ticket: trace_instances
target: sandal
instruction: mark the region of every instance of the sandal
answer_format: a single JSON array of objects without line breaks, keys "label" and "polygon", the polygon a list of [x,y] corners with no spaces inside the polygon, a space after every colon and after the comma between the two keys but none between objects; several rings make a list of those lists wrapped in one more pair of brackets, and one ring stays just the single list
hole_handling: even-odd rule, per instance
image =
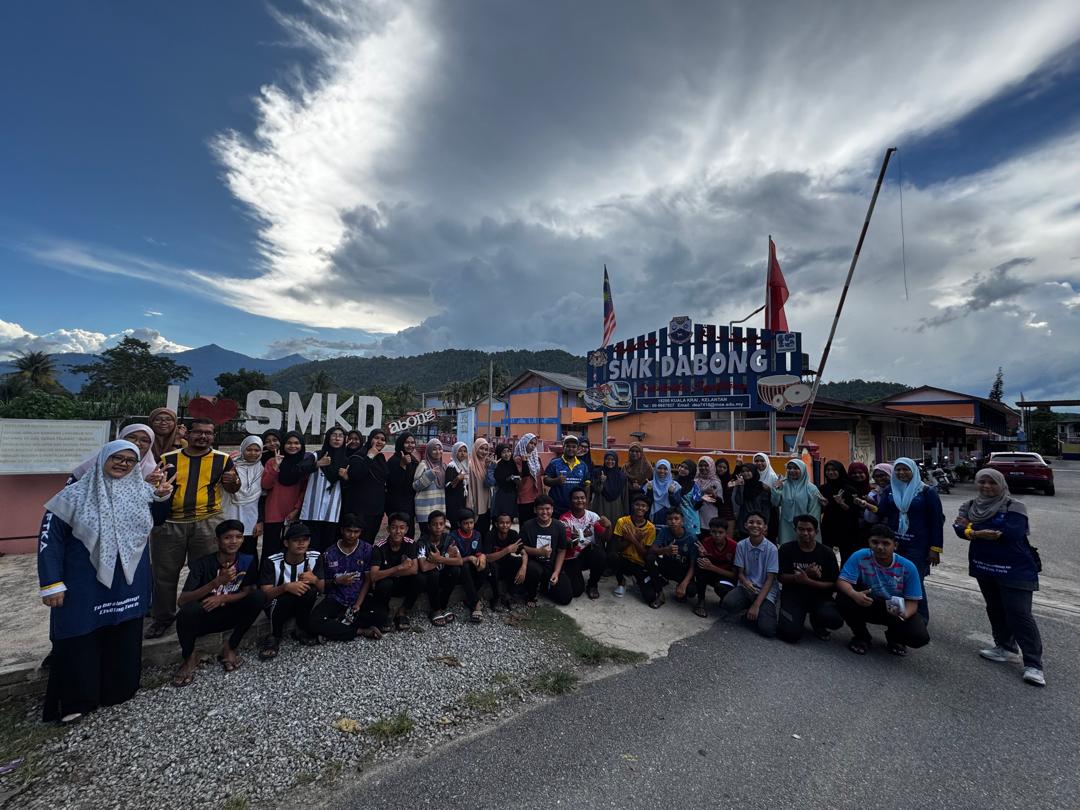
[{"label": "sandal", "polygon": [[233,672],[240,668],[244,663],[243,659],[237,656],[231,661],[226,660],[220,653],[217,657],[218,662],[220,663],[224,672],[229,673]]},{"label": "sandal", "polygon": [[448,625],[456,620],[456,614],[448,610],[444,612],[443,617],[446,621]]},{"label": "sandal", "polygon": [[894,643],[889,643],[886,649],[891,654],[899,657],[903,657],[907,655],[907,649],[905,645]]},{"label": "sandal", "polygon": [[598,588],[594,586],[595,587],[590,587],[587,591],[587,595],[589,599],[594,600],[599,598],[599,592]]},{"label": "sandal", "polygon": [[707,618],[707,611],[703,603],[699,603],[694,607],[693,611],[696,616],[703,618]]},{"label": "sandal", "polygon": [[395,621],[398,631],[410,629],[411,625],[408,615],[400,615]]},{"label": "sandal", "polygon": [[661,593],[656,596],[656,598],[649,604],[650,608],[654,609],[658,609],[665,604],[666,600],[663,594]]},{"label": "sandal", "polygon": [[477,624],[482,623],[483,619],[482,609],[479,606],[472,611],[469,621],[472,623]]},{"label": "sandal", "polygon": [[526,606],[527,608],[534,609],[538,607],[538,603],[536,599],[531,599],[527,601]]},{"label": "sandal", "polygon": [[275,658],[279,654],[280,639],[272,635],[263,639],[258,656],[260,660],[265,661]]},{"label": "sandal", "polygon": [[850,651],[858,655],[866,655],[869,645],[866,641],[859,639],[855,639],[853,638],[847,646]]},{"label": "sandal", "polygon": [[831,632],[827,629],[817,631],[813,631],[814,636],[818,639],[822,641],[828,641],[831,637]]},{"label": "sandal", "polygon": [[174,675],[172,682],[172,686],[176,688],[182,688],[188,686],[193,682],[195,675],[194,671],[186,673],[179,671]]},{"label": "sandal", "polygon": [[440,614],[441,615],[432,615],[430,618],[431,623],[435,626],[440,627],[446,627],[446,620],[444,616]]},{"label": "sandal", "polygon": [[394,627],[391,623],[387,623],[379,629],[382,634],[388,634],[394,631]]},{"label": "sandal", "polygon": [[378,640],[382,638],[382,634],[376,627],[370,627],[366,628],[357,628],[357,635],[372,640]]}]

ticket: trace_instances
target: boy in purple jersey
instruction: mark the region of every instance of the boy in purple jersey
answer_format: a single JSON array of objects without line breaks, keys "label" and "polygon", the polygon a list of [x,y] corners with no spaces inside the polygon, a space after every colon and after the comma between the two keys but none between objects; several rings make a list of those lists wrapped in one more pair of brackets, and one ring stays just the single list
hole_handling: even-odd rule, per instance
[{"label": "boy in purple jersey", "polygon": [[313,610],[309,620],[309,628],[311,632],[332,640],[349,641],[360,635],[374,640],[382,637],[377,625],[380,621],[369,575],[374,549],[372,545],[361,538],[362,522],[357,516],[348,513],[340,522],[340,539],[323,553],[321,560],[321,572],[324,578],[324,598]]}]

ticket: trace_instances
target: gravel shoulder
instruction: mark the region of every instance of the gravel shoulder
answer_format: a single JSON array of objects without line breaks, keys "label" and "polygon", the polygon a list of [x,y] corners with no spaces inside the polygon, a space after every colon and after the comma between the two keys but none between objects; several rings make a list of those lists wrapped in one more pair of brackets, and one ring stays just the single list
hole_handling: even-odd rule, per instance
[{"label": "gravel shoulder", "polygon": [[[550,607],[504,615],[487,614],[484,624],[469,625],[463,612],[451,626],[392,634],[377,642],[363,640],[304,649],[288,639],[275,662],[257,662],[253,647],[244,647],[245,666],[226,675],[213,659],[204,662],[193,685],[177,690],[167,683],[169,672],[152,670],[144,678],[145,687],[130,703],[90,714],[76,727],[31,739],[29,753],[8,737],[2,751],[28,756],[22,768],[0,778],[0,806],[26,808],[202,808],[297,805],[337,791],[360,772],[402,756],[421,756],[441,745],[542,701],[546,696],[572,690],[584,670],[610,669],[610,662],[631,663],[643,657],[585,640],[574,624]],[[30,729],[40,709],[37,701],[25,705],[26,722],[4,725]]]}]

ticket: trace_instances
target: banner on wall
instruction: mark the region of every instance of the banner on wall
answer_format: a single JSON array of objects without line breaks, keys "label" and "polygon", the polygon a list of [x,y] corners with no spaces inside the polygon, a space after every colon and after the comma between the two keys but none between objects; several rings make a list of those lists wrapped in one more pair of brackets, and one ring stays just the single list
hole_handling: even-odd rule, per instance
[{"label": "banner on wall", "polygon": [[666,327],[636,338],[614,343],[589,353],[587,365],[587,388],[583,395],[587,409],[600,412],[663,411],[782,410],[808,402],[812,388],[801,379],[806,370],[800,333],[736,328],[719,325],[694,324],[689,316],[677,316]]},{"label": "banner on wall", "polygon": [[100,450],[110,437],[110,423],[105,421],[10,419],[0,419],[0,474],[67,474],[88,457]]},{"label": "banner on wall", "polygon": [[458,441],[463,441],[471,445],[475,435],[476,425],[476,412],[474,408],[464,408],[457,411],[456,418],[456,432]]}]

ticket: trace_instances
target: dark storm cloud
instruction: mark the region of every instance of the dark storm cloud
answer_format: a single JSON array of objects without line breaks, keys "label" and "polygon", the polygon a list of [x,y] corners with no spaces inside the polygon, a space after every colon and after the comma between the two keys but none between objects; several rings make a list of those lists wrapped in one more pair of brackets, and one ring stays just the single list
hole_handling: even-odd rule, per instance
[{"label": "dark storm cloud", "polygon": [[993,267],[985,274],[977,274],[963,286],[966,288],[966,299],[962,304],[946,307],[939,315],[920,319],[920,325],[916,330],[921,332],[928,328],[939,327],[958,319],[994,306],[1010,307],[1011,311],[1019,312],[1020,308],[1010,303],[1014,299],[1033,286],[1033,282],[1011,276],[1010,271],[1033,263],[1034,259],[1030,257],[1017,257]]}]

